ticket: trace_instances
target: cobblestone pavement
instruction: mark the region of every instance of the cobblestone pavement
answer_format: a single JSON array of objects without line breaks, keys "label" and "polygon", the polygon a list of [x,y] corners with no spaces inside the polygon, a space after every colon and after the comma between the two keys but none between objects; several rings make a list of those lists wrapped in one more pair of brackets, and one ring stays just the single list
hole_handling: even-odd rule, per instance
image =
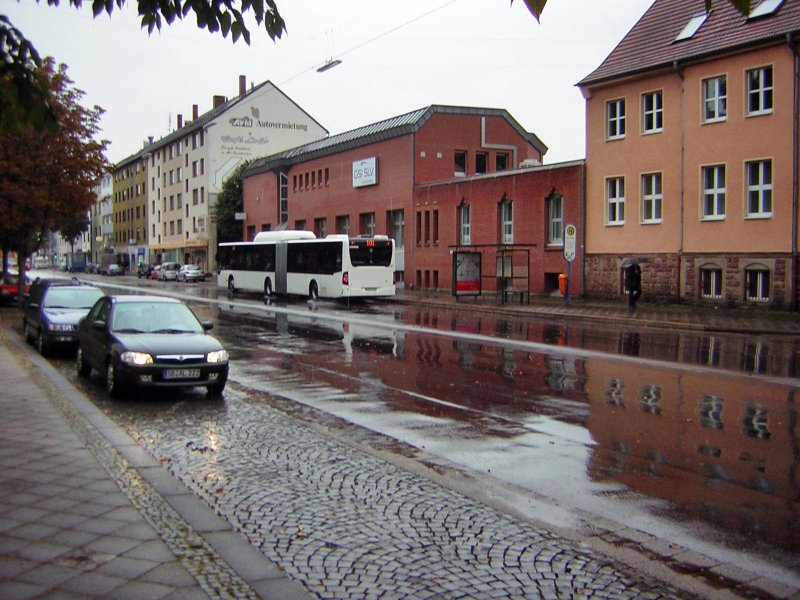
[{"label": "cobblestone pavement", "polygon": [[147,598],[151,599],[236,598],[308,598],[308,591],[291,581],[172,476],[42,359],[3,326],[8,315],[0,315],[0,348],[4,357],[0,365],[0,408],[3,417],[0,421],[0,599],[13,600],[36,598],[83,599],[96,598]]},{"label": "cobblestone pavement", "polygon": [[143,419],[136,424],[141,441],[174,472],[289,575],[323,598],[674,598],[687,596],[551,533],[501,513],[325,435],[314,428],[271,408],[256,393],[250,398],[230,390],[225,405],[199,419],[178,409],[160,414],[149,428]]}]

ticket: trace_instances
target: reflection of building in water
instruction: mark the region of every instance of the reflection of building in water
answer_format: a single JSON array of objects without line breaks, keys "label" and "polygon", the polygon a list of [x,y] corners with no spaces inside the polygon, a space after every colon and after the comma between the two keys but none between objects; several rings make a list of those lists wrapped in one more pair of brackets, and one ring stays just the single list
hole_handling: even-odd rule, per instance
[{"label": "reflection of building in water", "polygon": [[589,467],[590,476],[598,480],[612,479],[642,493],[668,500],[691,517],[701,517],[766,542],[800,551],[800,507],[796,503],[799,493],[800,433],[794,400],[798,388],[752,380],[744,376],[726,374],[710,377],[707,373],[649,367],[644,365],[592,359],[586,363],[587,393],[591,408],[587,426],[597,443]]}]

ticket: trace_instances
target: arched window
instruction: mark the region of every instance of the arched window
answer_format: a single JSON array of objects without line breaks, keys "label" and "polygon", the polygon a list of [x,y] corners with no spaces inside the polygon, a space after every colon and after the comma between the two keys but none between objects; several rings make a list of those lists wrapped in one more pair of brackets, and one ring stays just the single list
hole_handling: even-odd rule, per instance
[{"label": "arched window", "polygon": [[461,201],[457,208],[457,220],[459,228],[459,232],[458,237],[460,245],[471,245],[471,222],[470,205],[466,203],[466,199]]},{"label": "arched window", "polygon": [[701,298],[710,300],[721,299],[723,295],[723,273],[722,268],[715,264],[709,263],[701,266],[699,270],[699,289]]},{"label": "arched window", "polygon": [[563,246],[564,241],[563,236],[563,197],[553,188],[549,195],[545,198],[545,202],[547,211],[547,222],[548,226],[547,237],[547,244],[553,246]]},{"label": "arched window", "polygon": [[499,204],[500,232],[500,243],[505,244],[511,244],[514,242],[513,235],[513,203],[505,194]]}]

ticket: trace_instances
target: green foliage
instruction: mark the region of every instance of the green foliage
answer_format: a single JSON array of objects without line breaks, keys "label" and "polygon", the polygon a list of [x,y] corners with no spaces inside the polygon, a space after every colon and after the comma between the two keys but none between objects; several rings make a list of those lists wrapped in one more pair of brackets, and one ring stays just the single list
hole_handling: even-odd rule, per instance
[{"label": "green foliage", "polygon": [[62,220],[58,226],[58,230],[64,238],[73,247],[76,242],[81,238],[84,233],[88,231],[91,224],[91,220],[87,212],[78,212],[69,215]]},{"label": "green foliage", "polygon": [[39,55],[31,43],[15,28],[11,24],[7,17],[0,15],[0,131],[11,130],[21,131],[26,123],[31,123],[40,128],[54,130],[56,126],[55,115],[49,102],[49,90],[34,75],[34,70],[42,65]]},{"label": "green foliage", "polygon": [[235,213],[243,211],[243,181],[242,174],[251,161],[244,161],[236,169],[224,182],[213,209],[213,216],[217,226],[217,239],[218,243],[239,241],[243,240],[243,229],[242,222],[235,220]]}]

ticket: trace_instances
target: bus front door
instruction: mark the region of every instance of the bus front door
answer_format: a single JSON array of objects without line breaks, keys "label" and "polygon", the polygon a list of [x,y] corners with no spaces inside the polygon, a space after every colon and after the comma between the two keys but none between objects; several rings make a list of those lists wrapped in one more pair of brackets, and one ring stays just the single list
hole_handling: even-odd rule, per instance
[{"label": "bus front door", "polygon": [[282,295],[286,295],[288,292],[287,273],[287,267],[288,245],[284,240],[283,242],[276,242],[275,273],[275,293]]}]

